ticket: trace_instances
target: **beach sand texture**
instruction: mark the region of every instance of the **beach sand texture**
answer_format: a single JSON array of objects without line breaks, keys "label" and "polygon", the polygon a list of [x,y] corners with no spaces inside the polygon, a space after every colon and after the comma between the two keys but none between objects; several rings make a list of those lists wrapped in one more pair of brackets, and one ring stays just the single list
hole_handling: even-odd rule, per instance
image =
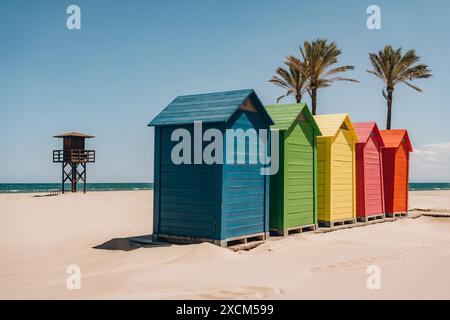
[{"label": "beach sand texture", "polygon": [[[271,240],[250,251],[233,252],[207,243],[192,245],[165,245],[128,251],[95,249],[91,248],[113,239],[150,234],[152,229],[152,191],[117,191],[35,198],[30,194],[0,195],[0,299],[159,299],[163,298],[212,299],[333,299],[337,298],[352,299],[450,299],[450,219],[425,217],[400,220],[322,234],[302,234],[279,240]],[[431,208],[450,210],[450,191],[410,191],[410,206],[423,209]],[[78,265],[81,269],[81,290],[69,290],[66,286],[67,275],[66,270],[69,265]],[[381,269],[381,290],[369,290],[365,284],[369,275],[365,272],[370,265],[378,265]]]}]

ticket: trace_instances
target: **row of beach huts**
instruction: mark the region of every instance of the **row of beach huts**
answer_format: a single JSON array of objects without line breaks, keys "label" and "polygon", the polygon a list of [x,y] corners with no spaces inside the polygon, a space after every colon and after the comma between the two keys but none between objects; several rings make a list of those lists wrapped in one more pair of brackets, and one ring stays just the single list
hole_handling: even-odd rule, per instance
[{"label": "row of beach huts", "polygon": [[[224,247],[240,243],[267,239],[270,234],[287,235],[323,227],[330,227],[408,214],[408,186],[409,154],[413,150],[406,130],[380,130],[375,122],[352,122],[348,114],[312,115],[306,104],[270,105],[265,107],[252,89],[216,93],[179,96],[148,124],[155,127],[153,239],[158,241],[191,242],[209,241]],[[173,158],[174,147],[180,144],[181,139],[174,139],[174,131],[181,128],[195,136],[197,123],[202,122],[202,133],[211,128],[223,133],[226,141],[228,129],[277,131],[279,150],[278,173],[265,176],[260,169],[266,166],[261,163],[221,163],[207,164],[202,161],[189,163],[174,163]],[[254,150],[248,141],[241,141],[246,147],[243,151],[248,158]],[[184,152],[195,154],[197,146],[193,143],[184,145],[190,150]],[[227,143],[220,143],[223,153],[227,155]],[[267,134],[267,150],[274,143]],[[214,139],[208,139],[200,147],[206,147]]]}]

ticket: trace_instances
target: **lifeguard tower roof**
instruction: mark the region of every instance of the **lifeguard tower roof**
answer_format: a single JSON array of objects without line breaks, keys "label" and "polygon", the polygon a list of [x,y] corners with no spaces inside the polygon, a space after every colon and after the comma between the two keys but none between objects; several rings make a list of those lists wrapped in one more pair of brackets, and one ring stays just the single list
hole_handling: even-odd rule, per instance
[{"label": "lifeguard tower roof", "polygon": [[91,135],[89,135],[77,132],[68,132],[70,133],[65,133],[53,136],[55,138],[66,138],[70,137],[85,138],[95,138],[95,136]]}]

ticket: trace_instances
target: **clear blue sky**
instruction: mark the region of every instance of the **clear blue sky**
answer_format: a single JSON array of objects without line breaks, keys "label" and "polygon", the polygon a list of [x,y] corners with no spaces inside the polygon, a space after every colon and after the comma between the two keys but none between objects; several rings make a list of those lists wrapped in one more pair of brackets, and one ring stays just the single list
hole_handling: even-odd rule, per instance
[{"label": "clear blue sky", "polygon": [[[368,52],[375,52],[386,44],[415,49],[433,71],[434,78],[417,82],[425,91],[422,95],[406,87],[398,87],[394,98],[393,127],[407,127],[420,157],[411,180],[423,181],[446,180],[445,175],[429,168],[426,156],[438,152],[443,158],[437,166],[444,164],[443,172],[449,175],[450,139],[449,121],[450,81],[450,30],[447,25],[450,1],[379,1],[349,0],[335,1],[267,0],[115,1],[67,1],[63,0],[43,1],[3,0],[0,6],[0,182],[59,182],[60,168],[51,162],[51,150],[59,148],[61,142],[51,137],[55,134],[75,130],[96,135],[96,139],[89,141],[89,147],[97,149],[97,163],[90,167],[89,177],[92,182],[137,182],[153,180],[153,131],[145,125],[177,95],[245,88],[254,88],[264,103],[273,103],[283,91],[267,82],[287,54],[298,54],[298,46],[302,41],[323,37],[336,42],[343,52],[340,64],[355,64],[356,70],[347,74],[359,80],[360,84],[340,83],[319,92],[318,113],[348,112],[353,121],[374,120],[385,127],[385,102],[381,94],[382,82],[364,71],[369,68]],[[382,30],[369,31],[366,26],[366,8],[371,4],[379,4],[382,15]],[[82,14],[82,30],[66,29],[66,7],[71,4],[80,5]]]}]

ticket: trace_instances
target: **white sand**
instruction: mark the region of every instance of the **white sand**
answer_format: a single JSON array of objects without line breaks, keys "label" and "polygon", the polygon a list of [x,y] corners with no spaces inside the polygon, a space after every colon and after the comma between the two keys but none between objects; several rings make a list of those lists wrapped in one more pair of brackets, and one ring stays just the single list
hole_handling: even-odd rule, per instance
[{"label": "white sand", "polygon": [[[63,299],[148,298],[152,299],[165,298],[217,298],[332,299],[336,298],[415,299],[450,299],[450,219],[427,218],[407,219],[324,234],[304,234],[280,240],[273,240],[249,252],[236,253],[208,244],[140,248],[129,252],[91,249],[113,238],[150,234],[152,229],[152,191],[134,191],[130,192],[102,192],[42,198],[35,198],[28,194],[0,195],[0,299],[45,299],[50,298]],[[450,209],[450,191],[410,192],[411,207]],[[81,267],[81,290],[69,290],[66,286],[66,267],[74,264]],[[381,290],[368,290],[366,284],[368,276],[366,269],[370,264],[381,267]]]},{"label": "white sand", "polygon": [[434,209],[446,211],[450,211],[450,190],[441,190],[439,191],[420,191],[410,192],[409,206],[412,210],[414,208],[423,209]]}]

